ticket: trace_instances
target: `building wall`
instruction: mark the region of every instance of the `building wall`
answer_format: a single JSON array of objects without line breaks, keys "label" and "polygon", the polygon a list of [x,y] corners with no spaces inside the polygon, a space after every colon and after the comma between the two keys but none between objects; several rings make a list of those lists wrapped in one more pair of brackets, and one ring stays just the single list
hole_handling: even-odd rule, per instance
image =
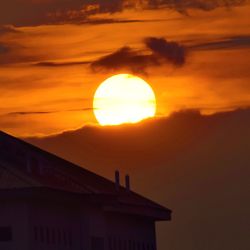
[{"label": "building wall", "polygon": [[85,239],[84,249],[89,250],[156,250],[156,244],[155,225],[154,221],[145,219],[145,218],[116,213],[109,213],[105,212],[99,207],[93,208],[86,210],[82,213],[82,226],[86,230],[81,230],[86,234],[81,237]]},{"label": "building wall", "polygon": [[81,217],[81,221],[83,245],[83,249],[90,250],[104,250],[105,243],[107,236],[106,238],[107,226],[108,226],[106,223],[104,214],[100,206],[90,206],[86,204],[87,205],[82,207]]},{"label": "building wall", "polygon": [[77,206],[75,207],[71,207],[70,204],[65,203],[56,204],[53,202],[47,202],[46,205],[40,201],[40,203],[36,202],[29,205],[29,227],[30,243],[29,250],[70,250],[68,249],[77,250],[82,250],[81,237],[81,230],[79,218],[80,212]]},{"label": "building wall", "polygon": [[0,250],[24,250],[28,249],[29,240],[28,227],[28,208],[26,204],[18,202],[2,201],[1,200],[0,207]]},{"label": "building wall", "polygon": [[106,224],[108,225],[107,232],[107,236],[108,240],[106,249],[113,250],[155,250],[156,248],[155,228],[155,224],[153,221],[149,220],[140,217],[130,216],[122,214],[110,214],[112,213],[106,215]]},{"label": "building wall", "polygon": [[95,206],[88,204],[81,205],[66,203],[57,203],[53,201],[40,202],[35,201],[26,204],[22,203],[1,203],[0,208],[0,233],[2,228],[11,228],[12,232],[12,240],[7,242],[0,242],[0,250],[156,250],[155,233],[155,226],[153,221],[144,218],[115,213],[104,212],[100,206]]}]

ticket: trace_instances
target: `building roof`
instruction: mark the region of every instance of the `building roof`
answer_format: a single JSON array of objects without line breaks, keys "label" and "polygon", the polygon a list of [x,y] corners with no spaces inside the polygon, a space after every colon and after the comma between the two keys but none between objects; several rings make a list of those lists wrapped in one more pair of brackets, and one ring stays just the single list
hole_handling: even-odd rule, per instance
[{"label": "building roof", "polygon": [[12,136],[0,131],[0,190],[18,191],[27,192],[32,190],[36,192],[49,189],[54,191],[74,194],[100,202],[106,211],[119,212],[150,217],[155,220],[170,220],[172,211],[132,191],[128,191],[122,187],[117,190],[115,183],[105,178],[83,168],[32,145]]}]

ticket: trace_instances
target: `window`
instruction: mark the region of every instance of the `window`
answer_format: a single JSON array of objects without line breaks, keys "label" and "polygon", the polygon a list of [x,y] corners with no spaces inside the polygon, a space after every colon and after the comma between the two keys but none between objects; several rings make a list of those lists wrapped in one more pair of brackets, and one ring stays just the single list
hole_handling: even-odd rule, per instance
[{"label": "window", "polygon": [[44,230],[42,226],[40,228],[40,240],[43,244],[44,242],[44,238],[45,240],[44,234]]},{"label": "window", "polygon": [[92,237],[91,240],[91,250],[104,250],[104,239],[101,237]]},{"label": "window", "polygon": [[67,246],[67,239],[66,232],[67,231],[63,230],[63,241],[65,246]]},{"label": "window", "polygon": [[112,237],[108,237],[108,248],[109,250],[113,250]]},{"label": "window", "polygon": [[57,240],[58,244],[61,244],[61,231],[62,230],[58,229],[57,234]]},{"label": "window", "polygon": [[127,242],[128,241],[124,240],[124,244],[123,249],[126,250],[127,250]]},{"label": "window", "polygon": [[141,247],[140,242],[137,242],[137,250],[141,250]]},{"label": "window", "polygon": [[135,240],[133,240],[132,247],[133,250],[136,250],[136,244]]},{"label": "window", "polygon": [[129,240],[128,245],[128,249],[131,250],[132,250],[132,242],[133,241]]},{"label": "window", "polygon": [[11,227],[0,227],[0,242],[5,242],[12,241],[12,231]]},{"label": "window", "polygon": [[122,243],[121,239],[118,239],[118,249],[121,250],[122,250]]},{"label": "window", "polygon": [[69,246],[72,246],[73,241],[72,238],[72,232],[70,229],[68,233],[68,238]]},{"label": "window", "polygon": [[51,243],[54,244],[55,244],[55,230],[56,229],[52,228],[51,233]]},{"label": "window", "polygon": [[117,250],[117,240],[114,236],[113,241],[113,249],[116,250]]},{"label": "window", "polygon": [[142,250],[146,250],[145,244],[143,242],[142,245]]},{"label": "window", "polygon": [[46,227],[46,243],[49,244],[50,244],[50,234],[49,229],[50,228]]},{"label": "window", "polygon": [[38,229],[35,225],[34,230],[34,240],[37,241],[38,241]]}]

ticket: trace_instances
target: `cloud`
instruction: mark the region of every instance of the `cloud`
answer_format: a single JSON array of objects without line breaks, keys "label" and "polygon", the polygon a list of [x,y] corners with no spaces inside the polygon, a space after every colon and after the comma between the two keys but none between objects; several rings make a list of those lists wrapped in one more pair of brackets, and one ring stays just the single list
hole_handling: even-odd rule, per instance
[{"label": "cloud", "polygon": [[147,22],[162,21],[160,20],[149,20],[131,19],[127,19],[129,20],[124,19],[106,18],[88,18],[78,23],[81,24],[95,25],[110,24],[128,23],[143,23]]},{"label": "cloud", "polygon": [[37,115],[50,114],[60,112],[58,111],[29,111],[27,112],[21,111],[17,112],[12,112],[5,115],[10,116],[17,116],[21,115],[19,116],[28,115]]},{"label": "cloud", "polygon": [[63,110],[47,111],[25,111],[11,112],[4,115],[5,116],[18,116],[35,115],[42,115],[53,114],[63,112],[72,112],[87,111],[91,111],[94,109],[92,108],[85,108],[81,109],[77,109]]},{"label": "cloud", "polygon": [[0,26],[0,35],[2,35],[10,33],[16,33],[21,31],[17,31],[14,27],[10,26]]},{"label": "cloud", "polygon": [[176,42],[168,41],[163,38],[157,38],[151,37],[144,40],[146,45],[155,55],[160,57],[164,59],[168,62],[171,63],[176,66],[182,66],[185,62],[186,55],[186,51],[185,47]]},{"label": "cloud", "polygon": [[59,23],[65,23],[78,22],[87,19],[90,15],[102,13],[113,13],[121,11],[128,8],[153,9],[166,8],[175,10],[186,14],[188,9],[199,9],[207,11],[212,10],[218,7],[231,7],[241,5],[247,2],[247,0],[214,0],[210,1],[202,0],[146,0],[143,1],[139,0],[9,0],[7,1],[0,1],[0,24],[11,24],[17,26],[28,26],[44,24]]},{"label": "cloud", "polygon": [[186,51],[185,47],[177,43],[178,42],[168,41],[163,38],[155,38],[152,37],[145,39],[146,51],[141,51],[135,50],[129,47],[124,47],[114,52],[95,61],[91,64],[91,68],[95,71],[103,71],[101,70],[110,71],[114,71],[120,69],[128,69],[135,73],[144,73],[147,68],[151,66],[158,66],[168,64],[176,66],[181,66],[185,64]]},{"label": "cloud", "polygon": [[137,51],[129,47],[123,47],[113,53],[103,57],[95,61],[91,64],[91,68],[95,71],[114,71],[120,69],[128,69],[135,73],[140,72],[144,72],[146,67],[156,65],[160,64],[159,63],[157,59],[157,58],[152,55],[144,55]]},{"label": "cloud", "polygon": [[168,118],[154,119],[130,126],[108,127],[84,127],[78,130],[65,132],[61,134],[49,137],[28,139],[28,141],[60,156],[72,161],[113,180],[114,171],[119,168],[123,177],[128,172],[131,177],[131,188],[165,205],[173,210],[173,220],[169,223],[158,225],[159,249],[193,250],[224,249],[246,249],[249,244],[249,237],[248,233],[250,203],[249,192],[250,159],[249,155],[250,141],[250,109],[245,109],[205,116],[201,115],[198,111],[186,111],[176,113]]},{"label": "cloud", "polygon": [[12,41],[8,40],[3,44],[0,43],[0,52],[2,55],[0,58],[0,65],[8,65],[20,63],[24,63],[33,62],[41,59],[40,56],[23,53],[24,49],[25,50],[27,51],[26,47]]},{"label": "cloud", "polygon": [[17,26],[30,26],[44,24],[71,22],[78,22],[87,18],[89,15],[97,13],[112,13],[120,11],[123,9],[123,0],[57,0],[11,0],[7,1],[0,1],[0,24],[6,25],[11,24]]},{"label": "cloud", "polygon": [[57,67],[70,66],[81,65],[85,65],[90,63],[90,61],[79,61],[63,62],[48,62],[44,61],[46,62],[40,62],[33,64],[34,66],[45,67]]},{"label": "cloud", "polygon": [[39,62],[33,65],[35,66],[44,67],[59,67],[81,65],[85,65],[90,64],[93,71],[115,71],[121,69],[127,69],[135,73],[139,72],[144,73],[147,68],[153,66],[157,66],[167,64],[176,66],[176,67],[184,65],[185,61],[186,53],[185,47],[177,43],[178,42],[168,41],[163,38],[157,38],[151,37],[144,40],[146,50],[137,50],[127,46],[121,48],[114,52],[110,54],[100,58],[93,62],[89,61],[82,61],[60,62]]},{"label": "cloud", "polygon": [[115,71],[121,69],[127,69],[135,73],[142,72],[140,73],[145,73],[148,67],[164,65],[172,65],[178,67],[185,65],[188,50],[218,50],[229,49],[250,48],[250,36],[246,35],[241,36],[232,36],[224,37],[208,42],[196,42],[192,45],[187,45],[191,42],[186,40],[187,44],[184,47],[185,41],[183,41],[183,45],[173,41],[169,41],[163,38],[159,38],[151,37],[144,39],[145,49],[143,50],[134,49],[128,46],[123,47],[112,53],[102,57],[94,61],[76,61],[62,62],[44,61],[33,64],[34,66],[45,67],[62,67],[80,65],[91,65],[92,70],[97,71]]},{"label": "cloud", "polygon": [[219,40],[215,41],[202,43],[198,43],[194,45],[189,47],[190,49],[201,50],[214,50],[231,49],[246,48],[250,48],[250,36],[246,35],[247,36],[234,36],[223,38]]},{"label": "cloud", "polygon": [[147,0],[148,4],[154,8],[165,7],[174,9],[182,13],[188,14],[186,12],[190,9],[199,9],[205,11],[210,11],[215,9],[219,7],[225,7],[230,8],[228,7],[233,7],[245,4],[249,1],[247,0],[209,0],[211,1],[203,0]]},{"label": "cloud", "polygon": [[0,43],[0,54],[4,54],[10,51],[10,49],[7,45],[3,44]]}]

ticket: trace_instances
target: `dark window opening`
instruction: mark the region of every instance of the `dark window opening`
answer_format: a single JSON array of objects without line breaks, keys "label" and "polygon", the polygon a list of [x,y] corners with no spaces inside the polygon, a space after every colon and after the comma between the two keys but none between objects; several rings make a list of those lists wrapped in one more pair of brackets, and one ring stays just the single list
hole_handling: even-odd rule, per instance
[{"label": "dark window opening", "polygon": [[118,249],[121,250],[122,248],[122,243],[121,239],[118,239]]},{"label": "dark window opening", "polygon": [[108,237],[108,249],[113,250],[112,239],[111,237]]},{"label": "dark window opening", "polygon": [[45,240],[44,234],[44,230],[42,226],[40,228],[40,240],[43,244],[44,242],[44,238]]},{"label": "dark window opening", "polygon": [[134,239],[133,242],[132,249],[135,250],[136,250],[136,243]]},{"label": "dark window opening", "polygon": [[61,230],[59,229],[58,228],[57,237],[58,235],[57,240],[58,244],[61,244]]},{"label": "dark window opening", "polygon": [[100,237],[92,237],[91,240],[91,250],[104,250],[104,238]]},{"label": "dark window opening", "polygon": [[67,246],[67,242],[66,231],[64,229],[63,234],[63,241],[65,246]]},{"label": "dark window opening", "polygon": [[114,250],[117,250],[117,242],[116,238],[113,238],[113,246]]},{"label": "dark window opening", "polygon": [[5,242],[12,241],[12,232],[11,227],[0,227],[0,242]]},{"label": "dark window opening", "polygon": [[73,242],[72,238],[72,234],[71,230],[69,230],[68,237],[69,246],[72,246]]},{"label": "dark window opening", "polygon": [[137,249],[140,250],[141,250],[141,247],[140,242],[137,242]]},{"label": "dark window opening", "polygon": [[54,244],[55,244],[55,230],[56,229],[52,228],[51,239],[51,243]]},{"label": "dark window opening", "polygon": [[38,229],[35,225],[34,230],[34,240],[37,241],[38,241]]},{"label": "dark window opening", "polygon": [[128,241],[124,240],[124,244],[123,249],[126,250],[127,250],[127,242]]},{"label": "dark window opening", "polygon": [[143,242],[142,246],[142,250],[146,250],[145,244]]},{"label": "dark window opening", "polygon": [[129,240],[128,245],[128,249],[131,250],[132,250],[132,242],[133,241]]},{"label": "dark window opening", "polygon": [[50,228],[46,227],[46,240],[47,244],[50,244],[50,234],[49,229]]}]

